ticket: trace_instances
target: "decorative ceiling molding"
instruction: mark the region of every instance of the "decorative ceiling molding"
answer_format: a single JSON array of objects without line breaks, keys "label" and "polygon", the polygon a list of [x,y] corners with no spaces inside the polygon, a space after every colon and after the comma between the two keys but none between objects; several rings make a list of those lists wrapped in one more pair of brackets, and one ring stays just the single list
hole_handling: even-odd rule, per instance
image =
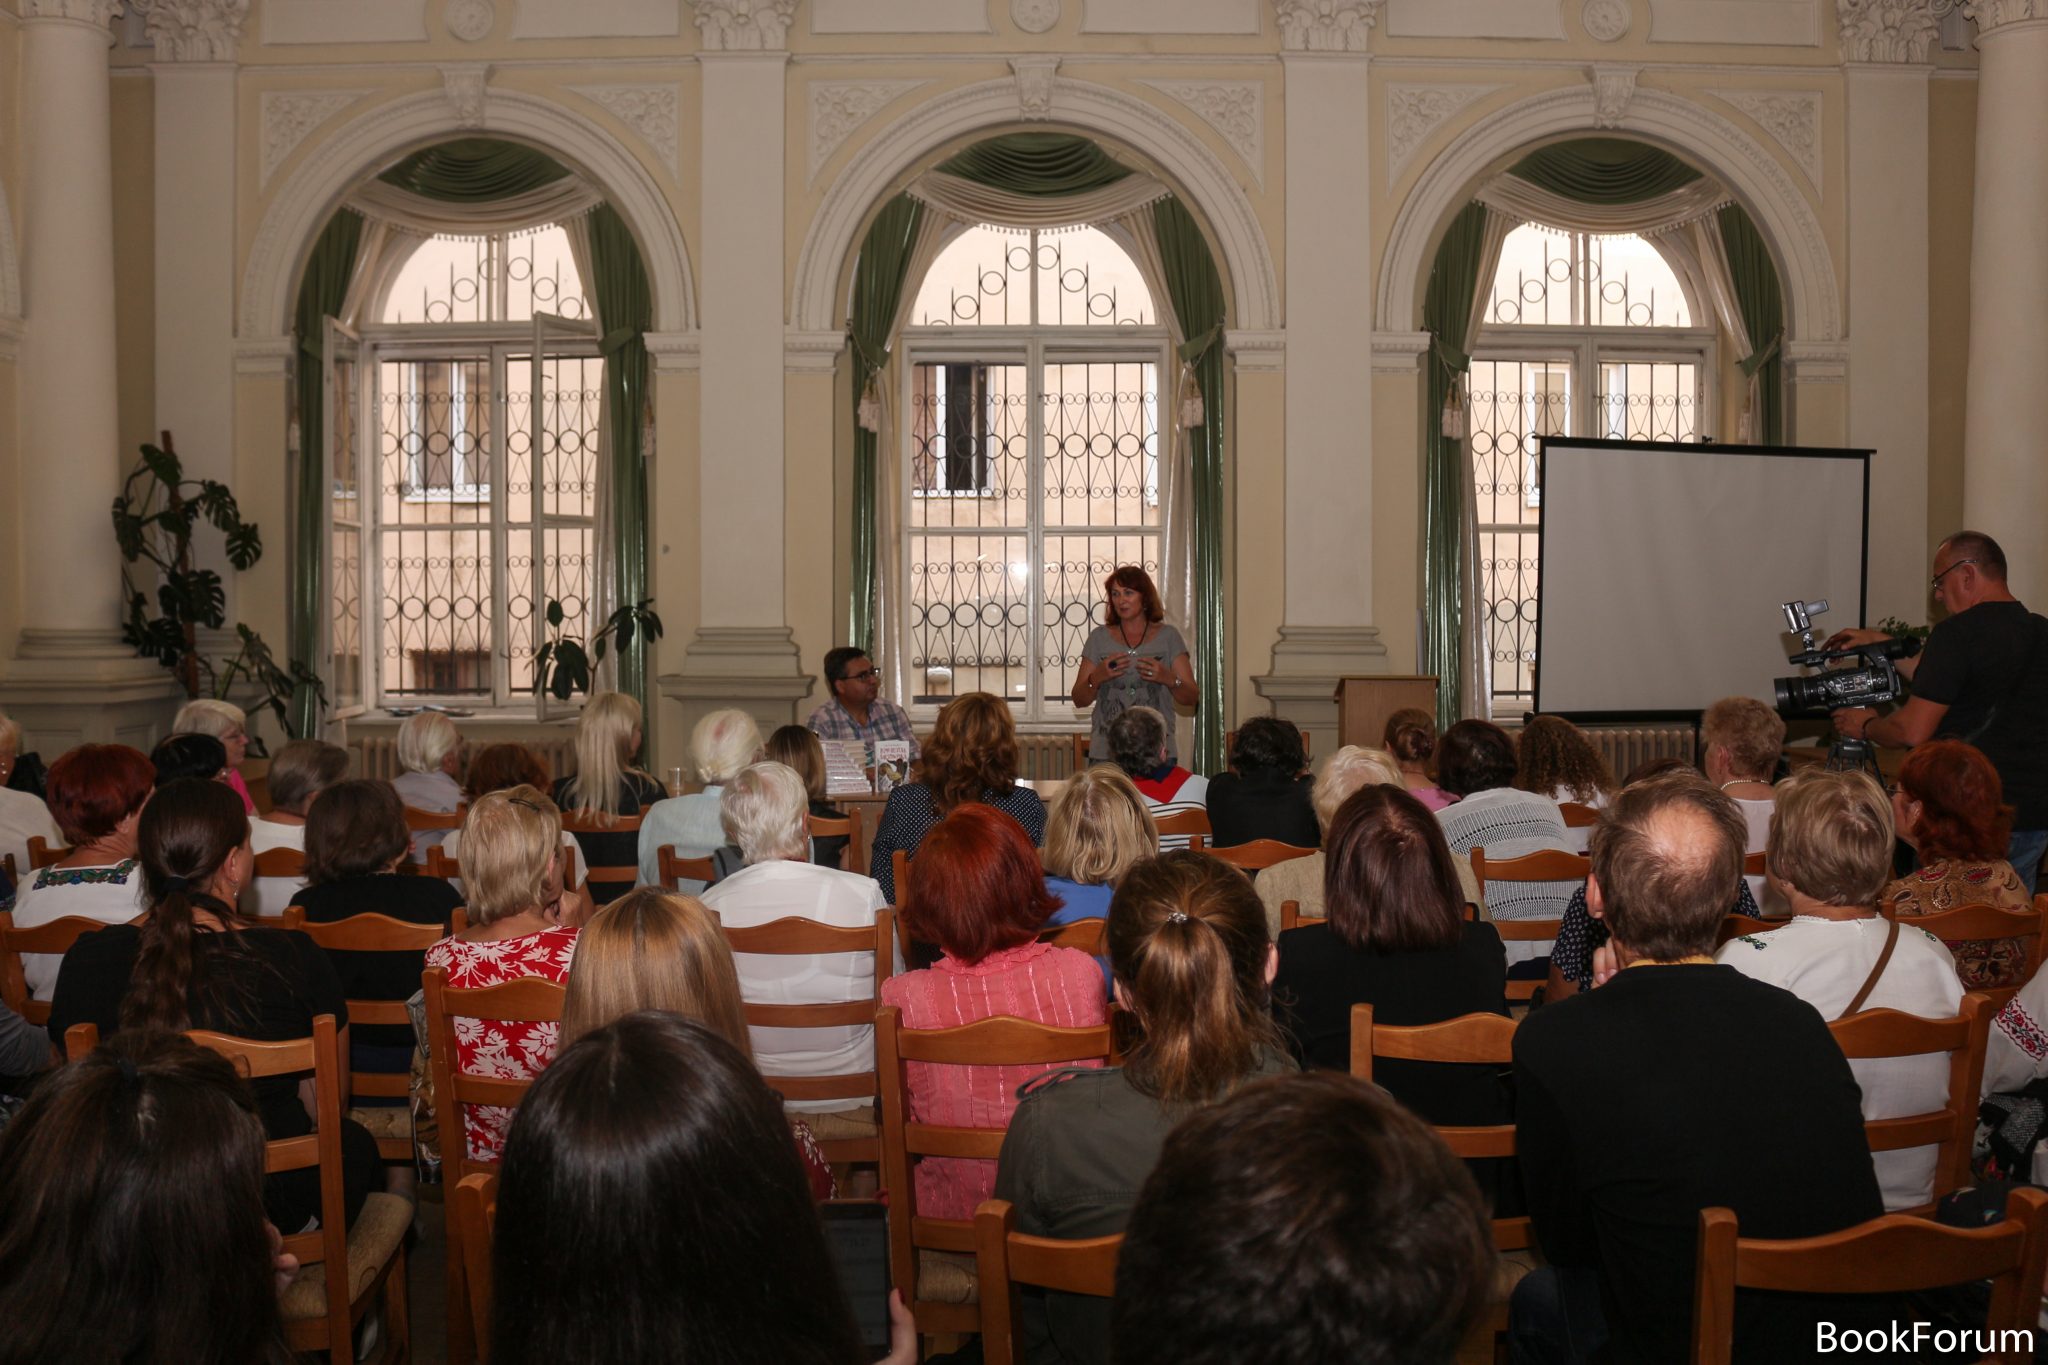
[{"label": "decorative ceiling molding", "polygon": [[485,62],[442,65],[444,95],[459,128],[476,129],[484,126],[486,111],[486,88],[491,72],[491,66]]},{"label": "decorative ceiling molding", "polygon": [[1429,136],[1457,113],[1477,100],[1504,87],[1493,84],[1394,84],[1387,87],[1386,133],[1388,157],[1387,181],[1391,187]]},{"label": "decorative ceiling molding", "polygon": [[1036,35],[1049,31],[1059,22],[1061,11],[1061,0],[1010,0],[1009,11],[1012,23],[1023,32]]},{"label": "decorative ceiling molding", "polygon": [[1823,188],[1824,161],[1821,144],[1823,94],[1816,90],[1789,91],[1739,90],[1709,90],[1705,92],[1737,109],[1764,130],[1791,156],[1818,194]]},{"label": "decorative ceiling molding", "polygon": [[840,355],[847,346],[847,334],[842,328],[813,331],[785,329],[785,374],[832,374],[836,372]]},{"label": "decorative ceiling molding", "polygon": [[1626,35],[1633,23],[1633,11],[1627,0],[1586,0],[1580,15],[1581,24],[1589,36],[1602,43],[1613,43]]},{"label": "decorative ceiling molding", "polygon": [[745,51],[782,51],[786,49],[787,32],[797,7],[797,0],[689,0],[695,7],[694,21],[701,34],[702,50],[708,52]]},{"label": "decorative ceiling molding", "polygon": [[2048,19],[2048,0],[1971,0],[1963,6],[1964,14],[1977,23],[1980,37],[1988,36],[1995,30],[2007,25],[2038,19]]},{"label": "decorative ceiling molding", "polygon": [[1051,119],[1055,94],[1056,76],[1061,59],[1052,55],[1012,58],[1009,63],[1014,74],[1017,91],[1019,117],[1027,121],[1043,121]]},{"label": "decorative ceiling molding", "polygon": [[1925,63],[1940,27],[1935,0],[1835,0],[1843,60],[1853,62]]},{"label": "decorative ceiling molding", "polygon": [[852,133],[890,103],[908,93],[931,83],[920,79],[877,79],[842,81],[816,81],[809,84],[809,153],[807,179],[814,182],[829,160]]},{"label": "decorative ceiling molding", "polygon": [[1225,329],[1224,340],[1226,353],[1233,357],[1238,372],[1278,372],[1284,369],[1286,333],[1281,329],[1253,330]]},{"label": "decorative ceiling molding", "polygon": [[699,332],[693,330],[684,332],[646,332],[643,338],[655,371],[663,373],[695,372],[699,369],[701,350],[701,337]]},{"label": "decorative ceiling molding", "polygon": [[464,42],[477,42],[488,36],[496,23],[496,9],[490,0],[450,0],[444,11],[444,22],[452,35]]},{"label": "decorative ceiling molding", "polygon": [[1372,366],[1374,373],[1413,375],[1420,369],[1423,357],[1428,353],[1433,343],[1432,335],[1427,331],[1405,332],[1376,332],[1371,336]]},{"label": "decorative ceiling molding", "polygon": [[361,89],[310,93],[265,92],[259,103],[262,149],[259,188],[267,187],[274,173],[312,131],[371,92]]},{"label": "decorative ceiling molding", "polygon": [[679,174],[679,93],[675,86],[661,84],[607,84],[566,88],[601,106],[655,150],[672,175]]},{"label": "decorative ceiling molding", "polygon": [[1593,125],[1597,128],[1609,131],[1620,127],[1635,96],[1640,66],[1599,63],[1587,68],[1587,75],[1594,93]]},{"label": "decorative ceiling molding", "polygon": [[1255,182],[1263,189],[1264,156],[1263,125],[1265,86],[1261,81],[1142,80],[1138,83],[1162,92],[1200,116],[1243,159]]},{"label": "decorative ceiling molding", "polygon": [[14,235],[12,214],[8,202],[4,181],[0,181],[0,320],[12,320],[18,324],[23,308],[19,274],[19,257]]},{"label": "decorative ceiling molding", "polygon": [[243,27],[249,11],[249,0],[151,0],[144,11],[144,24],[158,62],[235,62]]},{"label": "decorative ceiling molding", "polygon": [[84,23],[99,28],[107,28],[114,19],[122,15],[123,7],[118,0],[20,0],[19,16],[22,20],[55,19]]},{"label": "decorative ceiling molding", "polygon": [[1367,38],[1386,0],[1273,0],[1284,52],[1361,53],[1367,51]]}]

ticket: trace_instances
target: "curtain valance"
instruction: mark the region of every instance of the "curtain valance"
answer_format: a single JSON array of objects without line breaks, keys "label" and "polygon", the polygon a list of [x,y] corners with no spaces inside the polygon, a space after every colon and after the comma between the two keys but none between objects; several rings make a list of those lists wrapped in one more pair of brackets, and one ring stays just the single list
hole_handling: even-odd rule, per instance
[{"label": "curtain valance", "polygon": [[1587,206],[1635,203],[1663,196],[1704,178],[1702,172],[1668,152],[1648,144],[1615,138],[1579,138],[1537,149],[1512,166],[1508,173],[1552,194]]},{"label": "curtain valance", "polygon": [[979,182],[936,170],[919,175],[905,190],[910,197],[953,220],[968,224],[986,224],[1018,231],[1041,230],[1105,222],[1135,213],[1172,194],[1169,187],[1149,175],[1132,172],[1097,188],[1056,196],[1048,196]]},{"label": "curtain valance", "polygon": [[1551,190],[1509,171],[1485,183],[1474,197],[1481,203],[1518,222],[1531,221],[1566,229],[1604,235],[1631,234],[1653,235],[1677,230],[1693,222],[1708,218],[1732,200],[1721,184],[1704,178],[1652,198],[1626,202],[1605,203],[1578,200]]},{"label": "curtain valance", "polygon": [[447,235],[470,238],[520,231],[584,216],[604,202],[602,192],[577,176],[566,176],[551,183],[499,199],[486,201],[453,201],[426,196],[376,180],[360,186],[347,197],[346,205],[364,217],[419,236]]}]

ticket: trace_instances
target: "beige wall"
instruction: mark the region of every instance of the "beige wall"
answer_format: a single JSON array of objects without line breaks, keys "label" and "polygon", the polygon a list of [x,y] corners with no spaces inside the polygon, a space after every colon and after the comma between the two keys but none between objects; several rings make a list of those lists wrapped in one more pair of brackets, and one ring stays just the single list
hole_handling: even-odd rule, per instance
[{"label": "beige wall", "polygon": [[1975,79],[1937,79],[1930,86],[1931,145],[1939,151],[1930,157],[1928,194],[1930,207],[1929,260],[1929,486],[1927,492],[1927,529],[1930,547],[1962,524],[1965,377],[1968,360],[1972,237],[1972,187],[1976,154],[1975,121],[1978,86]]}]

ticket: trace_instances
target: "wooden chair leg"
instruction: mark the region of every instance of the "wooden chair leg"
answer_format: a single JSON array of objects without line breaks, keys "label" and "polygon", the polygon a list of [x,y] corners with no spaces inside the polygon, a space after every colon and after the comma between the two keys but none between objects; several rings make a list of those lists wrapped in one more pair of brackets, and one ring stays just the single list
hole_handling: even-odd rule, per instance
[{"label": "wooden chair leg", "polygon": [[405,1365],[411,1354],[409,1308],[408,1259],[402,1239],[383,1286],[383,1322],[386,1339],[383,1355],[384,1365]]},{"label": "wooden chair leg", "polygon": [[447,1292],[447,1365],[476,1365],[475,1339],[460,1237],[457,1229],[454,1203],[451,1197],[445,1204],[447,1229],[446,1268]]}]

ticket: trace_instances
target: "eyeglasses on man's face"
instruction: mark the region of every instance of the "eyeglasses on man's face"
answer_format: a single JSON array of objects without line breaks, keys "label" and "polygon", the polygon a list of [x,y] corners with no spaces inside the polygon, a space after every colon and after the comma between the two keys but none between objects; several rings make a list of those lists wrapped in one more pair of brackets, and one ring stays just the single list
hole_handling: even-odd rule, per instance
[{"label": "eyeglasses on man's face", "polygon": [[1973,565],[1980,562],[1974,558],[1962,558],[1954,561],[1950,565],[1933,575],[1930,582],[1932,588],[1939,589],[1945,577],[1964,565]]},{"label": "eyeglasses on man's face", "polygon": [[870,667],[864,671],[849,672],[842,675],[842,681],[861,682],[877,678],[877,669]]}]

